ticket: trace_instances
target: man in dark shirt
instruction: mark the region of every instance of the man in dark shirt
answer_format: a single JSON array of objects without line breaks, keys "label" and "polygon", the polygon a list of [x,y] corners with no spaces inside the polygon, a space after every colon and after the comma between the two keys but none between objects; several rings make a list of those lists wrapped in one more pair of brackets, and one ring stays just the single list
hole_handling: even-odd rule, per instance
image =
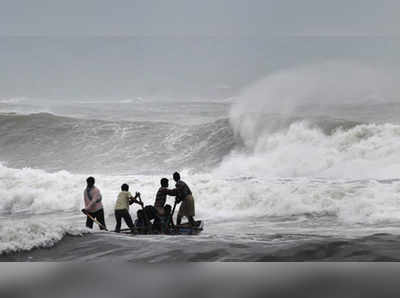
[{"label": "man in dark shirt", "polygon": [[178,212],[177,221],[177,225],[181,224],[182,218],[184,216],[188,218],[189,222],[192,226],[197,226],[198,224],[194,219],[195,213],[195,209],[194,200],[190,189],[184,181],[182,181],[179,173],[175,172],[173,175],[173,178],[176,183],[174,191],[172,189],[173,194],[172,195],[176,196],[177,203],[181,202],[180,208]]},{"label": "man in dark shirt", "polygon": [[166,214],[165,206],[167,195],[174,196],[176,196],[176,190],[172,190],[168,189],[169,183],[168,179],[163,177],[160,181],[161,186],[158,191],[156,195],[154,206],[159,216],[162,216]]}]

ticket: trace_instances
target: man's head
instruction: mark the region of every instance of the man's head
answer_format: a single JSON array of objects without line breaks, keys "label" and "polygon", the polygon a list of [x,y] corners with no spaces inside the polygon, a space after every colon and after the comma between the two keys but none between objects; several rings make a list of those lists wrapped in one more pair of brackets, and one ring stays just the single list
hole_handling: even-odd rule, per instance
[{"label": "man's head", "polygon": [[95,178],[91,176],[89,177],[88,177],[86,181],[87,181],[87,185],[89,188],[94,186],[95,182]]},{"label": "man's head", "polygon": [[169,180],[166,178],[162,178],[160,181],[162,187],[168,187],[169,185]]},{"label": "man's head", "polygon": [[129,185],[124,183],[124,184],[121,185],[121,190],[124,191],[129,191]]},{"label": "man's head", "polygon": [[179,173],[177,172],[176,171],[173,175],[173,177],[174,181],[178,182],[181,178]]}]

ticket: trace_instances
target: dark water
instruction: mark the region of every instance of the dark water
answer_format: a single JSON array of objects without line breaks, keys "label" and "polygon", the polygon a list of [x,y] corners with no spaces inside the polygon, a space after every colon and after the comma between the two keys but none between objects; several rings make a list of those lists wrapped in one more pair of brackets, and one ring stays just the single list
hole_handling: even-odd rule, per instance
[{"label": "dark water", "polygon": [[300,261],[400,261],[400,254],[398,250],[400,243],[400,236],[388,234],[375,234],[364,237],[351,239],[332,237],[323,237],[316,235],[291,235],[277,234],[269,236],[270,239],[262,241],[224,241],[211,237],[202,237],[202,239],[193,239],[197,236],[186,237],[178,236],[168,236],[157,237],[153,236],[136,236],[114,235],[104,233],[93,235],[87,235],[83,237],[75,236],[68,236],[63,240],[50,249],[36,249],[32,251],[2,255],[0,261],[28,261],[32,262],[41,261],[120,261],[143,262],[207,262],[211,261],[226,262]]}]

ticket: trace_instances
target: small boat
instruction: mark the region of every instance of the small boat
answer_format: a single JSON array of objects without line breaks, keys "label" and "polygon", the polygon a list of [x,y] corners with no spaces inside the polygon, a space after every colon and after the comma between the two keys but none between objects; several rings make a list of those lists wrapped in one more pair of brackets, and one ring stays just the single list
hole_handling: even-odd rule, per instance
[{"label": "small boat", "polygon": [[204,226],[204,221],[196,221],[197,225],[192,227],[189,223],[185,223],[180,225],[171,225],[167,228],[163,230],[153,229],[151,225],[147,226],[135,226],[133,232],[130,228],[125,229],[121,229],[121,233],[133,235],[137,234],[142,235],[148,234],[149,235],[196,235],[200,234],[203,230]]},{"label": "small boat", "polygon": [[[157,224],[153,224],[149,221],[148,225],[143,224],[139,225],[135,223],[135,225],[133,229],[128,228],[119,230],[121,233],[133,235],[138,234],[144,235],[147,234],[161,235],[159,234],[168,235],[196,235],[200,234],[204,226],[204,222],[200,220],[196,221],[196,225],[194,227],[188,223],[178,225],[174,225],[167,217],[160,217]],[[102,228],[107,231],[111,232],[104,226],[83,209],[82,211],[86,216],[90,218]]]}]

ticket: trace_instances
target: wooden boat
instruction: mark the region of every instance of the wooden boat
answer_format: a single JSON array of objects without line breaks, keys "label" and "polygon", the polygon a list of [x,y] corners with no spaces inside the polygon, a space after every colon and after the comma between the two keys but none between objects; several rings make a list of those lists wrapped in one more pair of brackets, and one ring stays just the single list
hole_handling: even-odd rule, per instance
[{"label": "wooden boat", "polygon": [[200,234],[203,230],[204,226],[204,221],[197,221],[198,225],[196,226],[191,226],[188,222],[180,225],[171,225],[163,230],[153,229],[151,225],[147,226],[135,226],[134,230],[128,229],[121,229],[121,233],[129,234],[133,235],[137,234],[144,235],[161,235],[159,234],[166,235],[196,235]]}]

